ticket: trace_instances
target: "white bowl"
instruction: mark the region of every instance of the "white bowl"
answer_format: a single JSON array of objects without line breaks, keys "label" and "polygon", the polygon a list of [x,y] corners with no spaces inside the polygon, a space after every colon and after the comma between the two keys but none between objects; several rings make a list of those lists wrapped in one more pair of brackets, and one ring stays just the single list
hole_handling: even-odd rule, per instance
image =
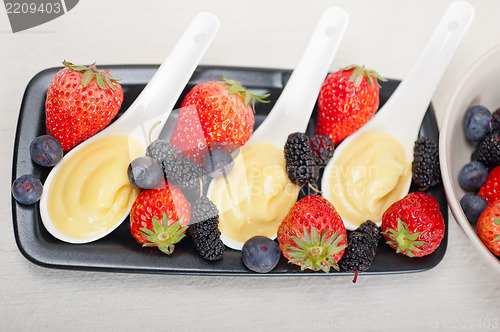
[{"label": "white bowl", "polygon": [[476,61],[461,80],[450,100],[443,119],[439,143],[441,168],[443,183],[450,209],[456,221],[480,253],[496,270],[500,273],[500,259],[493,255],[481,241],[477,235],[475,227],[469,223],[460,205],[460,200],[466,192],[461,187],[458,182],[458,173],[465,164],[469,162],[475,145],[465,138],[463,126],[463,118],[466,111],[472,105],[482,105],[486,107],[492,112],[500,108],[500,44],[485,54]]}]

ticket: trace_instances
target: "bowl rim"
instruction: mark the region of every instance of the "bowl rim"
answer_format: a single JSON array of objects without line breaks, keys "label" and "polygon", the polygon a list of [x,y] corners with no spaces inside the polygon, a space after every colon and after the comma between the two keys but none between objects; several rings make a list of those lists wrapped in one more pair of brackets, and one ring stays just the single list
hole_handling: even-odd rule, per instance
[{"label": "bowl rim", "polygon": [[442,121],[441,131],[439,141],[439,152],[440,166],[442,175],[442,179],[449,207],[454,218],[457,223],[471,241],[474,246],[482,255],[490,265],[494,266],[500,274],[500,261],[482,242],[477,235],[474,228],[469,222],[462,209],[452,184],[451,173],[451,166],[447,157],[449,150],[446,143],[447,137],[451,131],[450,124],[450,120],[457,106],[457,100],[470,78],[484,62],[495,54],[500,53],[500,43],[490,49],[482,55],[478,57],[461,78],[447,104]]}]

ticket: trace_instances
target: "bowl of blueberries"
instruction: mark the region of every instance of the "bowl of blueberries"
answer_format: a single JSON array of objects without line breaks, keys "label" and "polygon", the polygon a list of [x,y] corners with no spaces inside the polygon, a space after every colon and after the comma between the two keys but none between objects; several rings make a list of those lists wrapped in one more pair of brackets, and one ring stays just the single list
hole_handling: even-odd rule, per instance
[{"label": "bowl of blueberries", "polygon": [[456,221],[480,253],[500,273],[500,92],[500,44],[479,58],[466,73],[459,83],[450,100],[443,119],[439,143],[441,172],[445,191],[450,209]]}]

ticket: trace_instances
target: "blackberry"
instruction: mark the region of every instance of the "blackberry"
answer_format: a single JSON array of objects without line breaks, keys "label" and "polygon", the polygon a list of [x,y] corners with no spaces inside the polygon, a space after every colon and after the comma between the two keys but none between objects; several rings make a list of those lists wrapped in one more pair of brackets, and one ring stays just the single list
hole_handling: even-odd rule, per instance
[{"label": "blackberry", "polygon": [[475,150],[472,155],[471,159],[480,162],[484,165],[490,170],[491,170],[500,164],[500,131],[494,131],[488,135],[477,145]]},{"label": "blackberry", "polygon": [[225,248],[223,243],[220,238],[221,233],[218,228],[219,220],[219,211],[213,202],[205,196],[203,196],[196,201],[195,201],[191,207],[191,217],[189,229],[189,233],[195,245],[196,250],[204,259],[212,261],[220,259],[222,257]]},{"label": "blackberry", "polygon": [[311,146],[310,137],[303,133],[297,132],[289,135],[285,144],[284,151],[286,163],[286,169],[288,176],[293,183],[301,186],[307,184],[311,184],[317,181],[319,177],[319,170],[314,157]]},{"label": "blackberry", "polygon": [[313,136],[311,140],[311,146],[313,153],[315,157],[315,160],[318,166],[326,166],[326,165],[333,155],[334,151],[334,146],[333,142],[329,136],[317,134],[317,135]]},{"label": "blackberry", "polygon": [[162,167],[165,177],[168,182],[178,186],[182,189],[191,190],[200,190],[200,181],[202,186],[206,185],[208,181],[208,176],[202,167],[191,159],[187,157],[169,142],[165,140],[159,139],[149,145],[146,151],[146,155],[156,160]]},{"label": "blackberry", "polygon": [[441,180],[438,145],[429,138],[427,137],[419,137],[416,141],[414,146],[412,168],[412,179],[419,190],[424,190],[439,183]]},{"label": "blackberry", "polygon": [[492,113],[491,127],[492,125],[492,131],[500,131],[500,109],[499,109]]},{"label": "blackberry", "polygon": [[370,266],[375,256],[379,238],[380,236],[380,231],[376,224],[369,220],[368,220],[362,224],[354,231],[349,234],[347,246],[338,266],[344,271],[349,272],[355,272],[355,276],[352,282],[356,282],[358,272],[366,271]]}]

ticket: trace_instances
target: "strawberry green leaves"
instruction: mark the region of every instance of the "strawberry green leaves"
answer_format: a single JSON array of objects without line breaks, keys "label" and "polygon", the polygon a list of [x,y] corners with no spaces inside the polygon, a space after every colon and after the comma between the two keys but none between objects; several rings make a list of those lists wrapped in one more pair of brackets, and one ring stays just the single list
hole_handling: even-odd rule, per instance
[{"label": "strawberry green leaves", "polygon": [[82,73],[81,85],[85,88],[91,81],[95,79],[97,84],[101,89],[105,89],[108,87],[114,91],[117,90],[113,83],[114,82],[118,82],[118,80],[110,76],[108,72],[104,70],[99,70],[94,63],[87,67],[80,65],[75,65],[65,60],[63,62],[64,65],[72,70]]},{"label": "strawberry green leaves", "polygon": [[168,255],[172,254],[174,250],[174,244],[178,243],[181,239],[185,237],[185,233],[188,227],[189,226],[181,226],[181,222],[182,218],[168,226],[168,219],[166,213],[163,213],[161,224],[156,216],[152,218],[153,230],[146,228],[140,228],[140,230],[148,241],[143,244],[144,247],[148,247],[157,246],[159,250],[163,252]]},{"label": "strawberry green leaves", "polygon": [[252,93],[248,91],[239,83],[233,80],[229,80],[224,77],[222,77],[223,83],[224,83],[230,86],[228,93],[231,94],[239,93],[244,99],[245,106],[246,105],[248,105],[251,101],[252,103],[252,108],[255,109],[254,106],[255,101],[261,102],[263,103],[267,103],[270,101],[265,99],[266,98],[270,96],[270,94],[258,95]]},{"label": "strawberry green leaves", "polygon": [[333,257],[347,247],[344,245],[339,245],[344,236],[339,234],[339,231],[334,232],[332,235],[327,237],[332,231],[325,231],[319,236],[317,228],[313,226],[310,233],[305,226],[303,230],[304,240],[296,236],[292,237],[293,242],[295,242],[296,246],[286,246],[285,249],[290,257],[289,263],[300,265],[302,270],[309,269],[316,271],[321,270],[328,273],[331,267],[338,271],[339,271],[338,264]]},{"label": "strawberry green leaves", "polygon": [[[493,221],[495,224],[500,225],[500,218],[494,218]],[[497,236],[497,237],[492,240],[492,241],[497,242],[495,241],[500,241],[500,235]]]},{"label": "strawberry green leaves", "polygon": [[377,84],[379,84],[378,81],[387,81],[387,79],[386,79],[380,75],[377,71],[368,69],[363,66],[353,65],[351,65],[344,68],[343,69],[343,70],[347,70],[354,69],[349,79],[350,82],[356,82],[356,85],[359,85],[363,77],[364,76],[367,80],[369,85],[372,86],[372,80],[374,79]]},{"label": "strawberry green leaves", "polygon": [[398,217],[397,224],[397,230],[391,228],[386,230],[383,234],[387,235],[390,239],[387,244],[397,246],[396,253],[403,253],[410,257],[415,257],[414,252],[418,252],[422,250],[420,247],[424,246],[427,243],[424,241],[416,241],[422,233],[418,232],[411,233],[407,224]]}]

